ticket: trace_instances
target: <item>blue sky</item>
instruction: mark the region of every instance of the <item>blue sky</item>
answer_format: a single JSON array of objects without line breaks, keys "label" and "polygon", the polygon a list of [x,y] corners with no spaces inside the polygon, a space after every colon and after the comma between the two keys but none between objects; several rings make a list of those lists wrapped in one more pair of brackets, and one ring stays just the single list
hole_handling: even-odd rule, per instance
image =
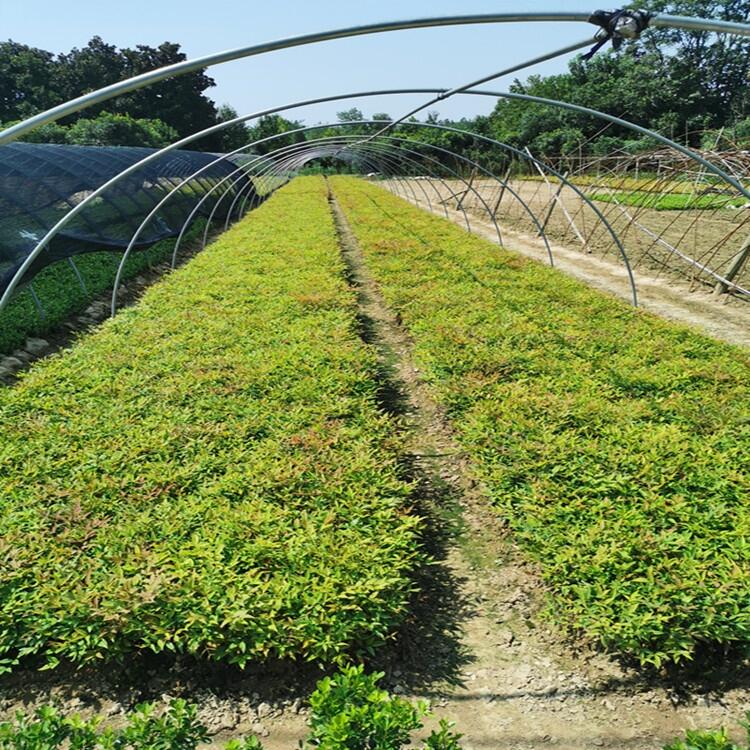
[{"label": "blue sky", "polygon": [[[32,14],[25,3],[0,0],[0,36],[59,53],[85,44],[94,34],[121,47],[142,43],[155,45],[167,40],[181,43],[189,58],[287,36],[383,20],[478,13],[527,11],[590,11],[596,6],[589,0],[513,0],[425,0],[362,2],[335,0],[265,0],[261,3],[233,0],[130,0],[121,3],[108,0],[79,0],[62,4],[57,0],[34,0]],[[219,65],[208,71],[218,84],[207,92],[218,103],[228,102],[243,114],[307,98],[378,88],[454,86],[585,38],[595,30],[586,24],[560,23],[537,23],[459,27],[406,31],[324,43]],[[335,119],[336,111],[356,105],[366,114],[385,111],[395,116],[420,103],[421,99],[402,96],[309,107],[289,114],[310,124]],[[458,97],[435,108],[442,116],[457,117],[491,111],[492,101],[470,97]],[[554,73],[565,69],[564,59],[531,68],[530,73]],[[504,91],[512,77],[492,86]]]}]

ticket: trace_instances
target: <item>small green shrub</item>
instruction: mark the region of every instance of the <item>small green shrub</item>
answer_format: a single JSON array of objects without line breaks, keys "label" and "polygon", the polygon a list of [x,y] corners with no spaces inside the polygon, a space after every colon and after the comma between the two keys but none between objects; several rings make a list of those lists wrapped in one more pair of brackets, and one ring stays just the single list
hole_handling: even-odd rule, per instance
[{"label": "small green shrub", "polygon": [[[142,704],[128,718],[126,726],[122,729],[100,728],[101,717],[85,720],[78,716],[66,717],[50,706],[39,708],[31,718],[18,713],[15,722],[0,723],[0,750],[53,750],[64,747],[74,750],[194,750],[198,744],[208,739],[207,729],[197,720],[197,708],[181,700],[174,700],[162,716],[157,716],[153,704]],[[237,745],[233,750],[257,747],[252,745]]]},{"label": "small green shrub", "polygon": [[[101,718],[85,720],[77,716],[65,717],[52,707],[39,708],[31,718],[19,712],[14,722],[0,723],[0,750],[54,750],[64,747],[70,750],[195,750],[198,744],[208,740],[208,731],[197,719],[197,707],[175,699],[161,716],[157,715],[153,704],[142,704],[129,716],[123,729],[100,728]],[[332,678],[321,680],[311,698],[312,713],[309,736],[304,746],[308,750],[399,750],[410,743],[410,734],[423,726],[421,719],[429,714],[424,704],[413,705],[404,699],[393,697],[377,686],[382,673],[366,674],[362,666],[347,668]],[[423,745],[424,750],[461,750],[460,735],[451,731],[451,724],[442,719],[439,731],[433,731]],[[230,741],[224,750],[264,750],[261,742],[254,736]]]},{"label": "small green shrub", "polygon": [[391,698],[387,692],[376,687],[382,673],[366,675],[361,667],[352,667],[343,671],[335,677],[323,679],[310,699],[312,712],[309,746],[329,750],[359,750],[363,748],[381,748],[385,750],[394,750],[408,743],[411,732],[421,726],[421,718],[426,712],[423,705],[414,706],[403,699]]},{"label": "small green shrub", "polygon": [[[332,678],[324,678],[318,685],[310,700],[312,712],[310,723],[311,732],[305,747],[323,750],[398,750],[410,743],[411,732],[423,727],[422,718],[428,715],[426,704],[420,702],[415,705],[401,698],[391,696],[377,685],[384,675],[380,673],[366,674],[360,665],[344,669]],[[430,750],[459,750],[460,735],[451,732],[451,725],[442,720],[439,731],[431,734],[424,747]]]},{"label": "small green shrub", "polygon": [[[722,729],[710,731],[690,730],[686,731],[686,735],[684,740],[678,740],[663,747],[663,750],[750,750],[748,746],[742,747],[736,744],[727,736],[726,731]],[[750,714],[748,714],[745,722],[741,722],[743,727],[748,731],[748,743],[750,744]]]}]

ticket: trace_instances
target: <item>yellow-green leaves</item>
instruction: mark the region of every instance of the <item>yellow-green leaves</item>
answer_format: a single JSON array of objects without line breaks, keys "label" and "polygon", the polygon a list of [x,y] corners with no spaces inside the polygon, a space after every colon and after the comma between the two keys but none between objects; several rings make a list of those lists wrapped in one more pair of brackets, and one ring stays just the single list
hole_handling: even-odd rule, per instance
[{"label": "yellow-green leaves", "polygon": [[385,298],[412,334],[420,370],[433,385],[496,502],[526,548],[540,561],[560,619],[611,647],[653,664],[690,658],[702,644],[750,643],[750,364],[746,353],[636,310],[538,264],[523,260],[363,181],[337,178],[333,185]]},{"label": "yellow-green leaves", "polygon": [[374,354],[356,337],[355,299],[345,283],[323,180],[301,180],[284,189],[189,264],[151,288],[137,307],[128,309],[66,353],[36,365],[17,387],[0,392],[0,551],[0,663],[8,667],[23,653],[82,662],[118,657],[135,650],[188,652],[241,664],[268,656],[336,660],[349,651],[377,646],[402,615],[410,588],[409,574],[416,552],[416,519],[403,513],[409,489],[397,474],[393,425],[376,408],[377,372]]}]

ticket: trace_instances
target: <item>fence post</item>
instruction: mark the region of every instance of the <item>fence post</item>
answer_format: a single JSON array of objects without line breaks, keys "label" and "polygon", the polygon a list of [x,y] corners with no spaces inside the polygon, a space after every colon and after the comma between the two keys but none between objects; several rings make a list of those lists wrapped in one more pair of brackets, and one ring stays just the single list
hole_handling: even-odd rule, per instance
[{"label": "fence post", "polygon": [[571,228],[583,246],[584,250],[588,250],[588,244],[576,225],[573,219],[568,211],[559,195],[553,191],[551,184],[546,174],[541,168],[531,153],[527,146],[525,150],[536,169],[544,181],[550,193],[553,197],[553,204],[556,202],[560,207],[564,214]]},{"label": "fence post", "polygon": [[499,207],[504,195],[508,181],[510,178],[512,170],[512,164],[506,172],[501,184],[499,196],[496,202],[495,206],[493,210],[493,216],[496,217]]},{"label": "fence post", "polygon": [[549,210],[543,222],[539,232],[539,236],[542,236],[551,217],[555,207],[556,202],[559,200],[559,196],[565,184],[564,180],[569,176],[569,172],[565,172],[561,181],[551,201]]},{"label": "fence post", "polygon": [[728,292],[729,286],[726,282],[732,282],[742,269],[750,254],[750,235],[740,250],[733,260],[729,268],[724,276],[725,281],[718,281],[714,289],[714,294],[722,294]]},{"label": "fence post", "polygon": [[477,171],[475,167],[472,171],[467,189],[463,193],[456,206],[456,210],[462,210],[463,202],[466,197],[472,189],[473,183],[477,175]]}]

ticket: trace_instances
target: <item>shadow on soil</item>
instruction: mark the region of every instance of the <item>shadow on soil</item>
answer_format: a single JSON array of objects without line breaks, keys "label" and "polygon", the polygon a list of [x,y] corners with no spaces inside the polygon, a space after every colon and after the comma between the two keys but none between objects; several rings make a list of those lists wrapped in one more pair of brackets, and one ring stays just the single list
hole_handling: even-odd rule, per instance
[{"label": "shadow on soil", "polygon": [[[425,558],[414,574],[414,594],[405,621],[395,634],[392,642],[371,660],[370,666],[385,672],[390,683],[414,690],[435,686],[461,684],[460,674],[472,659],[461,644],[461,623],[472,614],[471,604],[463,594],[464,586],[445,562],[449,546],[454,545],[463,530],[460,499],[455,488],[440,478],[439,456],[427,453],[417,453],[419,442],[412,439],[417,448],[403,457],[400,468],[403,479],[413,485],[413,511],[423,519],[422,548]],[[413,421],[415,410],[408,386],[398,375],[399,354],[382,316],[368,313],[373,305],[378,306],[372,280],[364,278],[356,242],[336,201],[329,191],[329,197],[342,251],[345,279],[358,298],[357,333],[363,341],[376,349],[379,361],[377,400],[383,412],[406,424]]]}]

